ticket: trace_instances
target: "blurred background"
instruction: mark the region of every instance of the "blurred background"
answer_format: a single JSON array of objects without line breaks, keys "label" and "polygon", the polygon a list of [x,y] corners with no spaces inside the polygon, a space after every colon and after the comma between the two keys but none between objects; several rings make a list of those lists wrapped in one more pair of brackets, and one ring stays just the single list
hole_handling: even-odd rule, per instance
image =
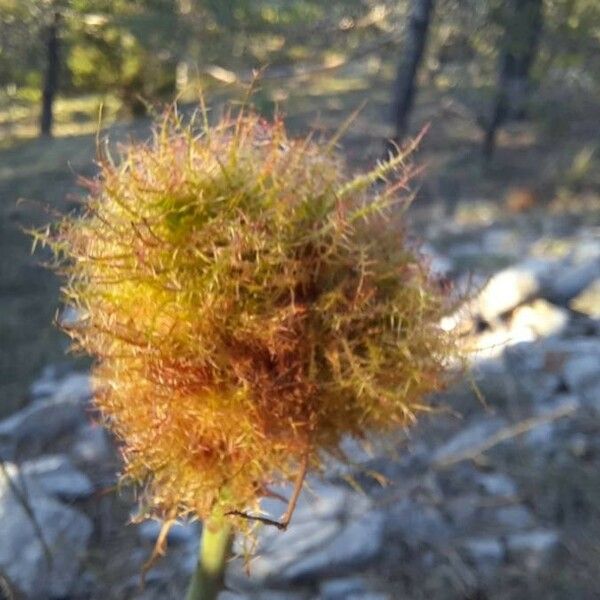
[{"label": "blurred background", "polygon": [[[418,194],[409,215],[412,231],[435,272],[460,294],[474,290],[474,298],[442,325],[465,337],[473,351],[471,378],[433,401],[441,411],[390,441],[395,457],[357,452],[356,491],[336,471],[307,498],[294,527],[282,537],[265,536],[263,550],[249,579],[233,564],[229,598],[345,598],[600,599],[597,566],[600,560],[600,89],[600,2],[594,0],[270,0],[0,0],[0,456],[14,473],[38,480],[31,501],[36,527],[5,483],[0,486],[0,597],[47,598],[179,598],[194,560],[197,526],[175,527],[168,556],[150,573],[147,588],[141,592],[136,578],[159,532],[156,523],[123,527],[134,509],[128,493],[113,494],[118,458],[90,409],[86,359],[66,354],[68,342],[52,323],[61,313],[58,278],[42,266],[24,229],[39,227],[77,206],[79,176],[93,176],[97,144],[148,138],[152,118],[176,98],[183,112],[195,109],[201,93],[215,116],[228,101],[242,100],[257,69],[261,71],[251,102],[266,117],[283,114],[293,134],[334,133],[356,108],[362,108],[340,145],[351,170],[367,168],[429,125],[414,159],[426,168],[414,186]],[[364,473],[373,471],[389,479],[387,487]]]}]

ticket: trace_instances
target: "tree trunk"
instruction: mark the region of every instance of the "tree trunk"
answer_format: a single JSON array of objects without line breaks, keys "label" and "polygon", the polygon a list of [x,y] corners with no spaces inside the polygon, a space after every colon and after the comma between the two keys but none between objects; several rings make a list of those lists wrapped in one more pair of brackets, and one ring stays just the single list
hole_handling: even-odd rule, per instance
[{"label": "tree trunk", "polygon": [[428,32],[434,5],[434,0],[413,0],[407,30],[403,54],[399,64],[393,92],[393,118],[395,129],[393,141],[397,146],[401,143],[406,134],[409,116],[412,106],[416,90],[415,79],[425,50]]},{"label": "tree trunk", "polygon": [[535,58],[543,22],[542,0],[507,0],[504,39],[500,58],[498,87],[494,103],[493,111],[485,132],[483,151],[486,158],[490,159],[494,151],[497,129],[510,118],[523,119],[526,115],[526,105],[530,84],[530,70]]},{"label": "tree trunk", "polygon": [[59,13],[55,12],[47,31],[46,51],[47,55],[47,60],[42,98],[42,110],[40,126],[42,136],[52,136],[53,114],[53,105],[55,96],[58,88],[59,68],[59,41],[58,32],[60,17]]}]

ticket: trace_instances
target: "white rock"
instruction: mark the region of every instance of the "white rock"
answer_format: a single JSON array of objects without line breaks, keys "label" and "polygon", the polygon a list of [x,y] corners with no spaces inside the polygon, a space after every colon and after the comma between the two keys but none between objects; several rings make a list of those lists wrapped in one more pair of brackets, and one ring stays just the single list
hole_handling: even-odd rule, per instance
[{"label": "white rock", "polygon": [[74,500],[90,496],[93,492],[94,488],[89,478],[74,467],[67,455],[46,455],[40,458],[24,462],[20,467],[21,471],[25,476],[34,480],[45,493],[66,500]]},{"label": "white rock", "polygon": [[377,592],[365,592],[357,594],[350,594],[345,600],[391,600],[390,596],[386,594]]},{"label": "white rock", "polygon": [[527,343],[517,344],[506,349],[504,356],[504,363],[515,388],[515,392],[525,399],[531,399],[537,404],[542,404],[548,401],[556,392],[560,388],[561,382],[560,368],[553,368],[551,364],[546,361],[545,348],[545,342],[537,340],[533,343]]},{"label": "white rock", "polygon": [[532,570],[538,570],[550,556],[558,547],[560,540],[559,534],[555,531],[551,530],[540,530],[512,534],[507,537],[506,542],[509,555],[513,560],[523,561],[528,568]]},{"label": "white rock", "polygon": [[305,522],[293,523],[285,533],[272,529],[264,529],[261,533],[255,559],[253,559],[250,582],[241,572],[234,574],[236,578],[244,583],[252,585],[267,580],[279,579],[283,570],[288,566],[293,564],[301,557],[305,555],[313,555],[328,545],[340,530],[341,526],[338,520],[315,520]]},{"label": "white rock", "polygon": [[21,410],[0,422],[0,446],[4,451],[4,455],[10,457],[19,445],[24,444],[40,448],[67,432],[73,429],[85,421],[85,407],[81,400],[81,393],[69,393],[62,395],[55,394],[52,398],[36,400]]},{"label": "white rock", "polygon": [[517,486],[513,479],[502,473],[477,474],[477,481],[485,491],[488,494],[492,496],[505,497],[513,497],[517,495]]},{"label": "white rock", "polygon": [[296,590],[286,589],[285,591],[281,590],[265,590],[255,591],[252,595],[247,597],[247,600],[313,600],[314,596],[305,590]]},{"label": "white rock", "polygon": [[[308,521],[334,519],[341,515],[347,507],[356,506],[357,510],[366,509],[369,501],[366,497],[350,492],[343,487],[337,486],[311,478],[300,496],[292,521],[293,525]],[[286,504],[277,498],[266,497],[262,499],[260,504],[262,512],[270,518],[278,520],[286,508]],[[289,497],[292,492],[291,486],[280,486],[273,490],[285,498]],[[351,495],[351,501],[347,501]]]},{"label": "white rock", "polygon": [[530,259],[499,272],[491,278],[480,294],[478,300],[478,307],[481,315],[487,322],[492,322],[500,316],[534,297],[542,288],[545,281],[550,278],[555,268],[554,264],[547,261]]},{"label": "white rock", "polygon": [[588,451],[590,447],[587,436],[582,433],[576,433],[569,439],[568,446],[569,450],[575,457],[579,458],[585,455]]},{"label": "white rock", "polygon": [[382,551],[385,527],[385,515],[379,512],[371,512],[364,515],[360,519],[349,522],[340,533],[333,538],[328,544],[313,552],[295,561],[286,568],[281,575],[282,578],[295,583],[313,581],[324,576],[332,576],[344,574],[357,568],[365,567],[377,559]]},{"label": "white rock", "polygon": [[600,319],[600,276],[592,282],[576,296],[571,300],[570,305],[571,308],[580,312],[588,315],[593,318]]},{"label": "white rock", "polygon": [[568,359],[563,368],[563,373],[565,381],[570,390],[577,392],[581,392],[591,385],[600,381],[600,355],[587,355],[583,354],[578,356],[574,356]]},{"label": "white rock", "polygon": [[320,596],[320,600],[345,600],[353,594],[365,594],[367,590],[367,586],[365,580],[360,577],[351,577],[347,578],[343,578],[329,579],[322,582],[319,587]]},{"label": "white rock", "polygon": [[59,322],[62,327],[66,327],[75,325],[80,321],[81,315],[79,311],[73,306],[68,305],[64,307],[59,316]]},{"label": "white rock", "polygon": [[421,545],[429,545],[445,539],[450,535],[449,528],[437,507],[425,504],[421,504],[409,499],[403,499],[388,510],[386,526],[386,534],[400,539],[409,546],[415,548]]},{"label": "white rock", "polygon": [[444,500],[444,510],[451,518],[454,526],[464,529],[466,523],[475,519],[480,511],[482,500],[480,494],[467,494],[448,498]]},{"label": "white rock", "polygon": [[37,399],[41,397],[47,397],[53,395],[57,388],[60,379],[65,377],[64,369],[57,365],[52,365],[52,364],[43,368],[41,376],[30,386],[29,394],[32,399]]},{"label": "white rock", "polygon": [[575,392],[582,398],[583,402],[592,408],[596,411],[600,412],[600,354],[582,354],[577,356],[573,356],[566,361],[563,368],[563,376],[567,386],[571,391]]},{"label": "white rock", "polygon": [[30,386],[29,392],[30,396],[34,399],[45,398],[50,396],[55,392],[57,384],[55,380],[51,379],[39,379]]},{"label": "white rock", "polygon": [[556,303],[566,305],[571,300],[579,294],[600,275],[600,264],[597,260],[578,265],[568,264],[563,267],[558,275],[549,279],[545,285],[544,295],[552,301]]},{"label": "white rock", "polygon": [[110,459],[114,453],[105,430],[102,426],[95,424],[84,424],[78,431],[75,437],[73,445],[70,450],[72,456],[75,461],[80,462],[94,464],[101,464]]},{"label": "white rock", "polygon": [[515,345],[534,342],[537,337],[534,331],[529,327],[524,327],[519,329],[515,328],[497,327],[474,338],[472,344],[472,353],[470,357],[471,361],[478,369],[485,366],[486,363],[492,362],[496,364],[495,371],[502,371],[503,365],[499,362],[506,351]]},{"label": "white rock", "polygon": [[472,538],[464,542],[463,546],[466,553],[476,567],[482,570],[487,571],[500,565],[504,559],[505,555],[505,551],[503,545],[498,539],[491,537],[482,537],[480,538]]},{"label": "white rock", "polygon": [[[81,513],[65,506],[46,495],[42,490],[28,482],[25,490],[21,487],[22,491],[27,494],[29,505],[42,532],[46,543],[52,554],[52,562],[48,563],[43,546],[29,517],[19,501],[13,494],[4,476],[0,474],[0,559],[0,567],[10,578],[15,585],[31,600],[46,600],[50,597],[67,597],[79,573],[81,562],[85,555],[92,528],[90,520]],[[9,469],[14,482],[19,481],[17,468],[12,464]]]},{"label": "white rock", "polygon": [[517,307],[512,315],[511,326],[518,330],[526,328],[530,328],[536,335],[545,337],[562,333],[565,329],[569,322],[570,317],[569,312],[565,309],[554,305],[543,299],[537,299],[530,303]]},{"label": "white rock", "polygon": [[584,264],[590,262],[600,260],[600,237],[598,228],[591,230],[585,227],[578,232],[578,235],[575,241],[575,245],[570,255],[570,259],[576,264]]},{"label": "white rock", "polygon": [[89,374],[85,373],[72,373],[65,377],[58,384],[53,397],[65,401],[71,401],[83,403],[88,401],[92,395],[91,383]]},{"label": "white rock", "polygon": [[512,529],[515,530],[524,529],[531,526],[534,521],[531,512],[523,506],[516,505],[514,506],[507,506],[498,508],[495,512],[495,521],[504,528]]},{"label": "white rock", "polygon": [[451,259],[441,255],[433,249],[433,247],[428,244],[423,244],[420,249],[420,252],[428,265],[432,274],[435,276],[442,277],[448,276],[454,269],[454,265]]},{"label": "white rock", "polygon": [[517,258],[522,250],[522,236],[517,231],[509,229],[493,229],[486,232],[483,236],[483,248],[486,253],[513,256]]},{"label": "white rock", "polygon": [[571,356],[591,355],[600,356],[600,339],[592,337],[580,336],[567,338],[551,339],[547,340],[542,344],[542,348],[545,353],[544,362],[548,363],[551,358],[549,354],[559,358],[562,357],[567,358]]},{"label": "white rock", "polygon": [[466,258],[475,257],[481,256],[482,252],[482,248],[480,244],[475,242],[462,242],[464,243],[455,244],[448,248],[448,252],[456,262],[460,262]]}]

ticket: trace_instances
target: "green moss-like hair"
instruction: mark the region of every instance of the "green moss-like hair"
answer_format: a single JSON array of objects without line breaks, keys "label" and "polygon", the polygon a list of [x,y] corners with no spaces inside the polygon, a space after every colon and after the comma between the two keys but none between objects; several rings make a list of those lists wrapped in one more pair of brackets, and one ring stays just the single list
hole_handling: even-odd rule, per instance
[{"label": "green moss-like hair", "polygon": [[65,299],[77,309],[78,321],[67,329],[76,347],[94,356],[95,402],[122,444],[126,477],[143,484],[147,504],[154,515],[206,517],[215,510],[235,513],[254,509],[271,484],[295,479],[301,464],[318,470],[327,453],[338,454],[343,436],[361,437],[411,423],[416,413],[424,408],[424,396],[444,385],[446,366],[456,351],[452,341],[438,326],[446,298],[415,250],[408,245],[395,205],[404,182],[403,158],[398,156],[369,173],[351,179],[332,142],[289,139],[281,119],[269,124],[248,110],[213,125],[182,124],[177,118],[166,118],[149,143],[127,145],[118,165],[103,160],[99,177],[91,183],[83,214],[66,217],[48,238],[68,276]]}]

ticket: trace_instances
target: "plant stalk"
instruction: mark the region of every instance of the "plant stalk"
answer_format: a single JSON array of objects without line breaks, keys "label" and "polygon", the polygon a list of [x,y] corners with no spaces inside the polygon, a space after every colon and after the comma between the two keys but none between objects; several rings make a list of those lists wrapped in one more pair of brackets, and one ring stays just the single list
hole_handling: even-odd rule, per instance
[{"label": "plant stalk", "polygon": [[216,600],[219,593],[223,588],[226,563],[230,555],[233,538],[232,530],[230,525],[225,517],[220,516],[211,518],[204,523],[197,564],[188,589],[186,600]]}]

